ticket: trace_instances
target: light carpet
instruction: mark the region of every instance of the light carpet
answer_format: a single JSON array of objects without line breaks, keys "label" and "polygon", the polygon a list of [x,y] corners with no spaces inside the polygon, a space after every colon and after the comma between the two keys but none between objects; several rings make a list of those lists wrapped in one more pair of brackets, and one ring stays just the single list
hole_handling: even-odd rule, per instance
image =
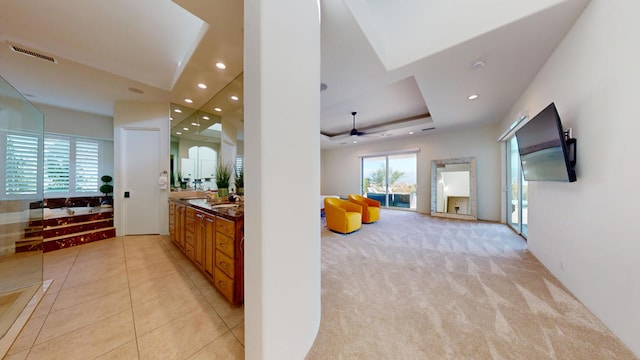
[{"label": "light carpet", "polygon": [[374,224],[364,224],[361,230],[347,236],[334,233],[322,227],[322,315],[319,333],[306,359],[637,359],[584,305],[573,297],[546,268],[529,252],[525,241],[503,224],[439,219],[412,212],[383,210],[380,221]]}]

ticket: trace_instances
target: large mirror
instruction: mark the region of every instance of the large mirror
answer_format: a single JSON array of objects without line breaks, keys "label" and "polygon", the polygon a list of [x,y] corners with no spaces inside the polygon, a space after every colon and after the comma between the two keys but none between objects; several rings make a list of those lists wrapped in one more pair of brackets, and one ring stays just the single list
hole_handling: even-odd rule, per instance
[{"label": "large mirror", "polygon": [[[243,156],[243,74],[241,73],[202,106],[198,109],[175,103],[171,103],[171,160],[170,164],[171,182],[173,186],[191,190],[201,190],[216,189],[214,175],[217,164],[220,159],[226,163],[231,162],[233,166],[240,167]],[[223,125],[226,129],[223,133]]]},{"label": "large mirror", "polygon": [[477,220],[476,175],[476,163],[475,158],[457,158],[459,159],[432,160],[431,177],[431,215],[442,217],[472,220]]}]

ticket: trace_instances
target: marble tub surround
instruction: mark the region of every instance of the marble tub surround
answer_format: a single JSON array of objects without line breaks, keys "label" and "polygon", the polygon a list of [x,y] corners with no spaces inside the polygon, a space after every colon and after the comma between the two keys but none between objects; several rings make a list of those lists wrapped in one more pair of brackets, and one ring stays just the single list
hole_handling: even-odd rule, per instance
[{"label": "marble tub surround", "polygon": [[54,198],[49,198],[45,199],[40,203],[35,203],[37,204],[34,206],[53,209],[59,208],[76,207],[98,207],[101,205],[102,201],[106,200],[112,203],[112,196],[93,196],[89,197],[76,197]]},{"label": "marble tub surround", "polygon": [[8,352],[7,360],[16,359],[157,359],[161,358],[192,359],[242,359],[244,355],[244,308],[231,306],[201,274],[199,270],[165,237],[156,235],[119,237],[64,249],[44,254],[44,277],[54,278],[54,282],[18,338]]},{"label": "marble tub surround", "polygon": [[115,228],[113,225],[113,208],[96,206],[97,207],[91,207],[44,209],[43,230],[43,240],[42,247],[44,252],[52,251],[87,243],[111,238],[115,236]]}]

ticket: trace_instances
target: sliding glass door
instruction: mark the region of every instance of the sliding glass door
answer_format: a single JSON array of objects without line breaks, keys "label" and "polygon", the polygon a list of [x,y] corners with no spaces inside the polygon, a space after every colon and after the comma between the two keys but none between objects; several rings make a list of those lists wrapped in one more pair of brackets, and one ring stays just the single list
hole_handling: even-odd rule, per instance
[{"label": "sliding glass door", "polygon": [[410,153],[394,154],[362,157],[362,171],[361,173],[362,195],[366,197],[380,201],[382,206],[399,208],[416,209],[417,204],[416,195],[416,191],[417,179],[416,175],[417,163],[417,155],[414,151]]},{"label": "sliding glass door", "polygon": [[522,172],[516,137],[512,137],[507,143],[507,182],[508,186],[507,195],[507,223],[514,228],[514,230],[527,238],[528,223],[527,218],[528,208],[527,183],[524,179]]}]

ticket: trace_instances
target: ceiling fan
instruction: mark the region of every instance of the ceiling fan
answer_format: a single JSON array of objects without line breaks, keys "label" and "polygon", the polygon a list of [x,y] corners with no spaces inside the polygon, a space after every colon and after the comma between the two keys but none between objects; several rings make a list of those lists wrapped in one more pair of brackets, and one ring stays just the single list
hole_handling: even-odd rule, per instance
[{"label": "ceiling fan", "polygon": [[[367,135],[371,135],[374,133],[368,133],[360,131],[357,130],[355,124],[356,119],[355,119],[357,112],[353,111],[355,112],[351,112],[351,114],[353,118],[353,127],[351,131],[350,132],[350,136],[355,137]],[[376,134],[380,133],[381,132],[376,132]]]}]

